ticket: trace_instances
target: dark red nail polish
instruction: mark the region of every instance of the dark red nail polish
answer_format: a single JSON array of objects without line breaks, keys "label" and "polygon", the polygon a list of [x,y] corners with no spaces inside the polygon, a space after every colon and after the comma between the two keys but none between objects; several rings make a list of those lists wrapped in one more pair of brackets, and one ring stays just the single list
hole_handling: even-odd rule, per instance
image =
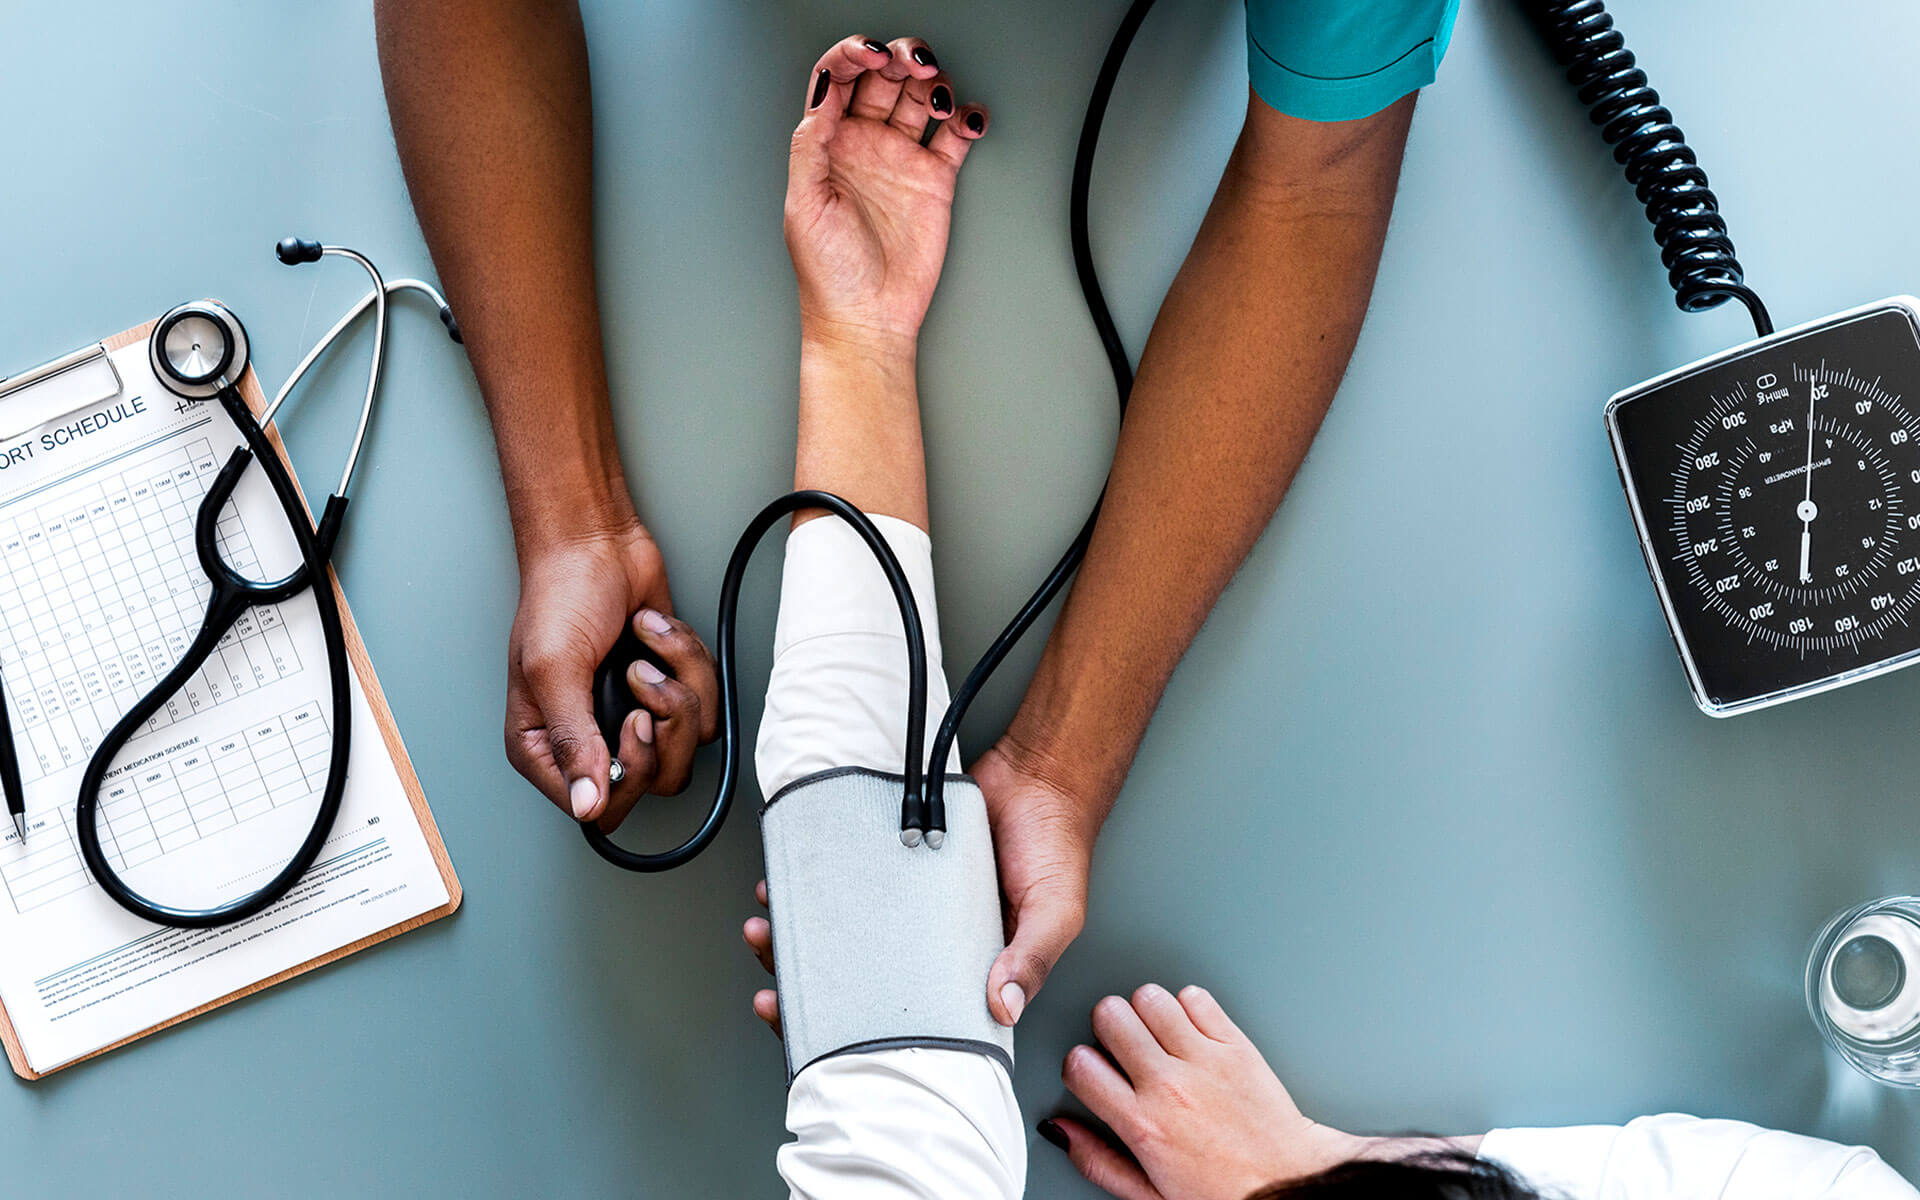
[{"label": "dark red nail polish", "polygon": [[925,46],[916,46],[912,52],[912,58],[918,65],[933,67],[937,66],[937,60],[933,53]]},{"label": "dark red nail polish", "polygon": [[933,88],[930,97],[930,104],[933,111],[944,116],[950,114],[953,109],[953,102],[950,90],[944,84]]},{"label": "dark red nail polish", "polygon": [[831,80],[830,70],[823,69],[819,71],[809,105],[810,109],[818,107],[826,96]]},{"label": "dark red nail polish", "polygon": [[1070,1145],[1068,1137],[1062,1128],[1053,1119],[1046,1119],[1039,1122],[1036,1127],[1037,1132],[1048,1142],[1063,1151],[1067,1151]]},{"label": "dark red nail polish", "polygon": [[977,135],[983,133],[985,128],[985,120],[979,112],[968,113],[966,120],[966,124],[969,130]]},{"label": "dark red nail polish", "polygon": [[864,47],[875,53],[887,54],[891,53],[888,47],[884,44],[870,38],[864,40]]}]

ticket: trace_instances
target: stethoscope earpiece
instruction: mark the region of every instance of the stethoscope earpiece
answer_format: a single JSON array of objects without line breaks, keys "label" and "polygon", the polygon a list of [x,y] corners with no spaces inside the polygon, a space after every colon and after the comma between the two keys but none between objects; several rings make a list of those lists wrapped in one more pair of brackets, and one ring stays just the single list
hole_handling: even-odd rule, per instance
[{"label": "stethoscope earpiece", "polygon": [[280,262],[287,265],[296,265],[319,261],[324,252],[323,244],[318,241],[289,236],[276,244],[276,254]]}]

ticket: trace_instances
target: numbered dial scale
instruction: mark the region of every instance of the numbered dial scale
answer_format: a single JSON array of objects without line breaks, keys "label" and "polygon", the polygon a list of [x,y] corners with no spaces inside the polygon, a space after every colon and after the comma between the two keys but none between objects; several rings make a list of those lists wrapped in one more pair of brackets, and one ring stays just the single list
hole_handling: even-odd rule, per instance
[{"label": "numbered dial scale", "polygon": [[1790,329],[1656,378],[1613,397],[1604,417],[1643,550],[1700,709],[1721,717],[1809,695],[1920,661],[1920,301],[1903,296]]}]

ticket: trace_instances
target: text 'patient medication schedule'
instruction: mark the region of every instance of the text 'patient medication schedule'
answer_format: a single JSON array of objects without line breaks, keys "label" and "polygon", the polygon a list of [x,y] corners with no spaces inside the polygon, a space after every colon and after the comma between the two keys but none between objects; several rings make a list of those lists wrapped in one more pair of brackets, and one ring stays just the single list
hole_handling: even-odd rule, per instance
[{"label": "text 'patient medication schedule'", "polygon": [[[26,789],[25,844],[9,827],[0,843],[0,992],[29,1066],[41,1073],[448,903],[449,893],[356,672],[346,800],[320,859],[287,897],[249,920],[213,929],[159,928],[118,908],[88,876],[72,825],[76,788],[103,734],[180,659],[199,628],[210,586],[195,554],[194,520],[200,501],[242,436],[216,403],[182,401],[157,384],[141,338],[111,353],[119,394],[7,437],[0,447],[0,668]],[[244,894],[280,868],[312,822],[325,780],[331,735],[326,646],[310,593],[252,610],[225,636],[206,665],[136,736],[114,762],[100,791],[100,840],[113,867],[140,892],[175,903],[209,906]],[[250,472],[219,519],[218,537],[227,561],[257,578],[277,578],[299,566],[299,552],[264,477]]]}]

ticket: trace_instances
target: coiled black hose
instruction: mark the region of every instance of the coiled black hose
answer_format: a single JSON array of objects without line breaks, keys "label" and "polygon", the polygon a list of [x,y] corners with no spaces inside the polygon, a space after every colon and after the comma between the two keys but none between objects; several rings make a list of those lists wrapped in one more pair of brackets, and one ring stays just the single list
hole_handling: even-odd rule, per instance
[{"label": "coiled black hose", "polygon": [[1745,284],[1743,271],[1706,174],[1624,40],[1602,0],[1520,0],[1523,8],[1542,34],[1613,153],[1645,209],[1680,309],[1696,313],[1736,298],[1748,309],[1759,336],[1773,332],[1771,319],[1758,295]]}]

